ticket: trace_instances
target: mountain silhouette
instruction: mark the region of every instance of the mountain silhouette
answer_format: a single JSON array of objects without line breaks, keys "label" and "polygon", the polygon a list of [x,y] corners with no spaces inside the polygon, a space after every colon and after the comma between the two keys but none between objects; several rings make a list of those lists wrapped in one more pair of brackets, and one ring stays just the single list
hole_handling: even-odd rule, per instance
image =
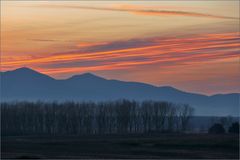
[{"label": "mountain silhouette", "polygon": [[1,72],[1,101],[20,101],[24,100],[29,101],[35,101],[39,100],[46,101],[100,101],[122,99],[139,100],[137,101],[148,100],[168,101],[176,103],[187,103],[191,105],[195,108],[195,115],[224,116],[228,115],[235,116],[239,116],[239,93],[225,94],[221,94],[210,96],[199,94],[185,92],[169,86],[159,87],[143,83],[135,82],[127,82],[116,80],[109,80],[95,75],[91,73],[87,73],[79,75],[76,75],[64,80],[58,80],[51,77],[28,68],[23,67],[12,71]]}]

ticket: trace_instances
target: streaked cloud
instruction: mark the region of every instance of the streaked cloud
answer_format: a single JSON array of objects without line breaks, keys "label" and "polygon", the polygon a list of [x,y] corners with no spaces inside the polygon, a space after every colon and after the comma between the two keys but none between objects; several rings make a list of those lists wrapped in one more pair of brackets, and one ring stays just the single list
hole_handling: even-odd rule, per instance
[{"label": "streaked cloud", "polygon": [[111,11],[126,12],[140,14],[144,15],[157,16],[181,16],[200,17],[214,18],[229,19],[239,19],[236,17],[232,17],[216,15],[202,13],[194,12],[179,10],[165,10],[146,7],[142,6],[132,5],[123,5],[112,7],[102,7],[86,6],[82,6],[64,5],[55,5],[51,4],[53,5],[41,5],[37,7],[41,7],[56,8],[62,9],[60,8],[77,9],[81,9],[105,11]]},{"label": "streaked cloud", "polygon": [[47,39],[29,39],[30,41],[43,42],[55,42],[59,40]]},{"label": "streaked cloud", "polygon": [[[41,68],[54,68],[51,74],[62,72],[75,72],[103,70],[112,70],[126,68],[132,68],[145,65],[159,65],[162,67],[182,65],[190,65],[204,61],[213,61],[221,59],[237,58],[239,55],[239,41],[240,39],[237,33],[222,33],[220,34],[211,34],[199,35],[195,37],[171,38],[163,38],[159,37],[147,39],[112,42],[86,43],[82,43],[83,48],[72,52],[57,53],[51,54],[48,53],[48,57],[42,56],[24,58],[10,61],[4,60],[2,63],[2,67],[6,69],[14,67],[16,68],[23,65],[29,66],[33,66]],[[49,74],[51,70],[47,69]]]},{"label": "streaked cloud", "polygon": [[90,47],[99,46],[105,45],[108,43],[106,42],[81,42],[76,45],[78,48],[86,48]]}]

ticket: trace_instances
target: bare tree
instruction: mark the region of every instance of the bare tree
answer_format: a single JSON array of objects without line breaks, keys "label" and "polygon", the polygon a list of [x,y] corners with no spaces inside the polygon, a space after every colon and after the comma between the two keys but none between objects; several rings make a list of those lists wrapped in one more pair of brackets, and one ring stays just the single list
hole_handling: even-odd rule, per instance
[{"label": "bare tree", "polygon": [[44,103],[46,102],[17,102],[1,103],[1,131],[3,135],[27,135],[31,134],[56,135],[68,135],[91,134],[108,134],[123,133],[121,134],[130,133],[144,133],[152,131],[162,132],[166,129],[170,132],[177,130],[181,127],[181,131],[185,132],[189,125],[189,121],[193,113],[193,109],[188,105],[178,105],[168,102],[146,101],[140,103],[135,101],[123,100],[117,100],[119,101],[101,102],[97,103],[91,102],[83,102],[79,103],[73,102],[66,102],[62,103],[52,102]]},{"label": "bare tree", "polygon": [[179,109],[179,116],[181,124],[181,129],[184,133],[185,132],[189,124],[189,121],[192,115],[193,115],[193,111],[194,111],[192,107],[191,108],[188,104],[184,104],[180,106]]}]

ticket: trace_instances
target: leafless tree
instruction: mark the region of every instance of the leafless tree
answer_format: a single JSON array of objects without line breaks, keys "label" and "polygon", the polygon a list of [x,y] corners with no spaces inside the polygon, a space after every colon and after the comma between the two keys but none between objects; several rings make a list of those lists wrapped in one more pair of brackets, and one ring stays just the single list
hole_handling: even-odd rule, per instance
[{"label": "leafless tree", "polygon": [[121,134],[130,133],[145,133],[153,131],[161,132],[167,130],[170,132],[178,130],[181,125],[181,131],[185,132],[189,125],[189,121],[193,113],[193,109],[188,105],[177,105],[172,103],[166,102],[148,101],[140,102],[125,100],[116,100],[118,101],[98,102],[99,103],[91,102],[66,102],[62,103],[54,102],[15,102],[1,103],[1,131],[3,135],[30,135],[34,134],[43,135],[69,135],[92,134],[110,134],[123,133]]}]

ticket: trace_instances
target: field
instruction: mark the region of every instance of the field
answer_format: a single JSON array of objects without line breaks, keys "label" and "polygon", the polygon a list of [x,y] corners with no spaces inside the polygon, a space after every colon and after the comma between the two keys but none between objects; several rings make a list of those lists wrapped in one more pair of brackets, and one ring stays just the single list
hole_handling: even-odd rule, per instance
[{"label": "field", "polygon": [[198,134],[177,134],[143,135],[137,134],[139,135],[119,135],[85,136],[77,136],[59,137],[55,136],[51,137],[47,136],[8,136],[2,137],[1,146],[1,154],[2,158],[20,158],[24,159],[31,158],[46,158],[50,159],[52,158],[56,159],[61,158],[73,159],[88,158],[129,158],[127,159],[136,158],[169,158],[173,159],[178,158],[198,158],[206,159],[204,158],[213,159],[239,159],[239,137],[236,135],[220,135]]}]

